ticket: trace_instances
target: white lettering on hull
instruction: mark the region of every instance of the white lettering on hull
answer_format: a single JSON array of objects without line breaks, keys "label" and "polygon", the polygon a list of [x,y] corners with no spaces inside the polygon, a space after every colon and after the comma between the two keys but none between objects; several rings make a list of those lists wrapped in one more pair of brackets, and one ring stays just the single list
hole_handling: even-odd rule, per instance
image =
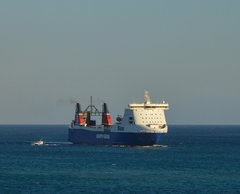
[{"label": "white lettering on hull", "polygon": [[108,134],[96,134],[96,139],[110,139],[110,135]]}]

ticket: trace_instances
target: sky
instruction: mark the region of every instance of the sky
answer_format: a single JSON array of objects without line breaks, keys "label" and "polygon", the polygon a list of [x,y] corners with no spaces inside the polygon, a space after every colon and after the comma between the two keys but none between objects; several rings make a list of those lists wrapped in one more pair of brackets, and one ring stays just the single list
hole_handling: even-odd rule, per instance
[{"label": "sky", "polygon": [[68,124],[73,119],[75,106],[73,102],[78,101],[84,109],[89,103],[91,95],[95,105],[100,109],[103,102],[107,102],[110,111],[115,119],[116,114],[122,115],[128,104],[134,102],[143,102],[144,91],[148,90],[153,102],[168,101],[170,109],[166,113],[166,117],[169,124],[240,124],[240,22],[240,0],[170,0],[68,0],[43,0],[39,1],[25,0],[1,0],[0,6],[0,124]]}]

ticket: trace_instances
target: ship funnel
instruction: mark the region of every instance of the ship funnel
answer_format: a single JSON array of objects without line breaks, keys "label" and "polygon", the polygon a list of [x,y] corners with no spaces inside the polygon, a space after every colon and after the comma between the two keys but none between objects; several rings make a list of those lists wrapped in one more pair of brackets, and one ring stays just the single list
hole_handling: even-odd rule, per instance
[{"label": "ship funnel", "polygon": [[76,109],[75,113],[78,114],[82,112],[81,109],[81,105],[78,103],[76,103]]},{"label": "ship funnel", "polygon": [[107,104],[105,103],[103,104],[102,113],[102,125],[107,126],[111,126],[112,125],[112,121],[111,116],[108,110]]},{"label": "ship funnel", "polygon": [[109,113],[108,108],[106,103],[104,103],[103,106],[103,111],[101,112],[105,113]]},{"label": "ship funnel", "polygon": [[81,107],[80,103],[76,103],[75,118],[75,124],[82,125],[86,124],[85,123],[84,115],[81,109]]}]

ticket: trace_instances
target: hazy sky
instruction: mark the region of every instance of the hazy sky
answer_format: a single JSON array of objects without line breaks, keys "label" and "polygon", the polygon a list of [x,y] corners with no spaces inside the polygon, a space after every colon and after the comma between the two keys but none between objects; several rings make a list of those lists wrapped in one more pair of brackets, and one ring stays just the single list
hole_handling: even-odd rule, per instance
[{"label": "hazy sky", "polygon": [[88,105],[90,96],[93,96],[95,104],[100,108],[103,101],[108,103],[110,112],[115,116],[122,113],[129,102],[142,102],[144,91],[148,90],[154,102],[165,100],[169,102],[170,108],[166,115],[169,124],[240,124],[240,0],[234,0],[112,0],[43,0],[39,1],[25,0],[1,0],[0,6],[0,124],[68,124],[73,117],[74,113],[74,106],[71,102],[75,100],[80,101],[83,107]]}]

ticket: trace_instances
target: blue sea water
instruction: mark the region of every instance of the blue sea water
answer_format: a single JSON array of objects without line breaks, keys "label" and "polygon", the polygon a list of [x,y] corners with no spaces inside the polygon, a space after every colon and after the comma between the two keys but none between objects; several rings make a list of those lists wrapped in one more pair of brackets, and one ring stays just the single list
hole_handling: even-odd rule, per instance
[{"label": "blue sea water", "polygon": [[[120,147],[98,146],[84,146],[68,144],[67,139],[67,125],[0,125],[0,193],[16,193],[20,194],[31,193],[62,193],[66,194],[71,193],[119,193],[123,194],[134,193],[214,193],[240,193],[240,126],[229,126],[203,125],[187,126],[181,125],[169,126],[169,132],[167,136],[163,137],[161,146],[143,147]],[[48,145],[40,146],[32,146],[31,142],[40,139],[46,141]]]}]

